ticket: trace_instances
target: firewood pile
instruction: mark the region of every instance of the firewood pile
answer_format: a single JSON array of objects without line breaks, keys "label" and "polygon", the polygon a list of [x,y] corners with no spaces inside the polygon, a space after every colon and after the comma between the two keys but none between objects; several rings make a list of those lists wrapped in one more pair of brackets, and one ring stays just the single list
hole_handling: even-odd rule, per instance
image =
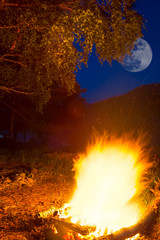
[{"label": "firewood pile", "polygon": [[[78,234],[82,235],[81,236],[81,239],[91,239],[92,233],[94,233],[97,227],[93,226],[82,226],[78,224],[72,223],[69,218],[63,218],[63,214],[66,209],[59,209],[53,208],[49,210],[38,214],[38,219],[42,220],[43,224],[48,224],[48,226],[50,226],[53,231],[53,238],[49,238],[51,239],[55,239],[54,236],[54,232],[56,232],[55,234],[59,236],[58,240],[65,236],[69,232],[71,232],[72,236],[72,238],[67,238],[70,239],[75,239],[75,240],[79,239]],[[160,181],[156,186],[154,192],[155,196],[155,200],[153,202],[148,208],[145,214],[136,224],[131,226],[127,228],[123,228],[111,234],[106,234],[100,237],[95,238],[98,240],[124,240],[132,237],[139,233],[141,235],[146,235],[152,228],[156,220],[159,206],[160,206]]]}]

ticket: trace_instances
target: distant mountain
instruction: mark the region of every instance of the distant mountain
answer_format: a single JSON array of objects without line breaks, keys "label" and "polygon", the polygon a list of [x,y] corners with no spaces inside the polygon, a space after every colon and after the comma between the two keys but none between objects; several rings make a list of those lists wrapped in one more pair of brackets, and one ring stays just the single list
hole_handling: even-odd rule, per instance
[{"label": "distant mountain", "polygon": [[73,122],[66,126],[65,130],[60,127],[59,134],[63,140],[64,145],[68,144],[73,150],[80,151],[85,149],[88,143],[96,133],[102,135],[105,133],[107,133],[112,136],[120,137],[124,134],[136,138],[145,133],[145,137],[146,143],[154,147],[160,146],[160,82],[155,84],[150,84],[139,87],[133,90],[126,94],[116,97],[111,98],[91,104],[87,105],[84,112],[83,117],[75,122]]},{"label": "distant mountain", "polygon": [[147,138],[152,141],[153,144],[160,144],[160,83],[155,83],[157,84],[152,84],[144,85],[135,89],[128,93],[120,96],[111,98],[88,105],[86,113],[86,118],[89,126],[102,134],[105,131],[112,135],[112,134],[121,135],[121,134],[131,132],[135,134],[139,134],[139,132],[146,133]]}]

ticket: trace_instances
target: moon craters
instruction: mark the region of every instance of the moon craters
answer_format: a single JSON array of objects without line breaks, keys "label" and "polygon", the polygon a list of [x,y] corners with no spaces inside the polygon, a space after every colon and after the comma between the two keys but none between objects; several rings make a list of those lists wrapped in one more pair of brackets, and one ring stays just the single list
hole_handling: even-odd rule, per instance
[{"label": "moon craters", "polygon": [[126,70],[132,72],[139,72],[145,70],[150,64],[152,60],[152,51],[150,46],[144,39],[138,38],[131,53],[131,57],[130,55],[126,55],[122,63],[121,64],[124,68]]}]

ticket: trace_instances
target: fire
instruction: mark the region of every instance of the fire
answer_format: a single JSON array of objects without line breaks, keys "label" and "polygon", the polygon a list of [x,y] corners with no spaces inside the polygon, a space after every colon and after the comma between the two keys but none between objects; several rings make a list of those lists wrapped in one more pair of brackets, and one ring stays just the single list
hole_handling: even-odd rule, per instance
[{"label": "fire", "polygon": [[109,140],[100,139],[88,147],[86,153],[80,155],[74,166],[77,187],[73,196],[69,204],[71,207],[69,214],[72,218],[71,221],[82,225],[96,226],[96,234],[101,235],[105,232],[107,234],[120,229],[124,227],[128,227],[136,223],[141,218],[141,210],[136,202],[136,198],[142,189],[142,178],[148,167],[147,162],[143,160],[142,154],[142,150],[139,143],[134,143],[133,141]]}]

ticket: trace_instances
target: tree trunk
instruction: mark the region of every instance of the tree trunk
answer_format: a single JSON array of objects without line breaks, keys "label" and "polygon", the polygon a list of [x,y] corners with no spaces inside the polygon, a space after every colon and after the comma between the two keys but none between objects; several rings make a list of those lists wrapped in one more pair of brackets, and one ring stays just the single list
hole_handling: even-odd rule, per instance
[{"label": "tree trunk", "polygon": [[15,113],[15,112],[12,108],[11,110],[11,115],[10,124],[9,135],[9,139],[12,140],[13,140],[13,135],[14,127]]}]

